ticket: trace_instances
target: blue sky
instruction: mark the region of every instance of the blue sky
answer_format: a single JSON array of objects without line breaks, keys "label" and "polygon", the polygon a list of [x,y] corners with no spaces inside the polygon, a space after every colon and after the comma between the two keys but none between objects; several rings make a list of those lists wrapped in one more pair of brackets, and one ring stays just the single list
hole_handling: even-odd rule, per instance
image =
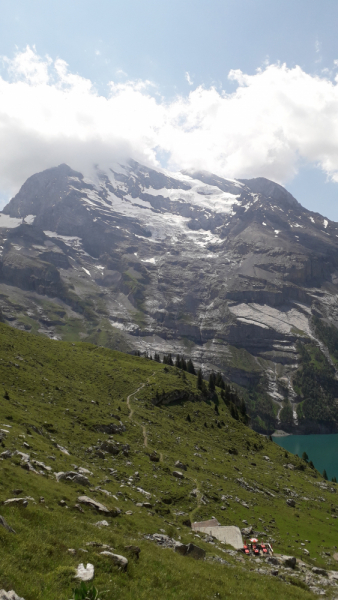
[{"label": "blue sky", "polygon": [[[337,41],[338,3],[334,0],[282,0],[142,0],[95,0],[31,0],[1,1],[0,55],[10,60],[2,63],[2,79],[12,84],[0,90],[0,103],[16,105],[21,126],[15,124],[15,112],[8,109],[6,116],[6,172],[0,172],[0,195],[4,199],[13,193],[29,174],[61,159],[66,132],[61,127],[62,114],[58,116],[59,130],[56,139],[55,125],[37,123],[33,137],[31,123],[35,118],[19,104],[23,97],[33,104],[39,103],[47,89],[55,85],[55,69],[48,81],[26,76],[28,61],[46,65],[47,54],[53,63],[47,67],[53,70],[56,59],[68,63],[68,73],[79,76],[76,82],[62,79],[62,86],[72,86],[74,99],[86,79],[92,83],[92,89],[83,102],[86,107],[84,120],[91,121],[92,98],[110,98],[112,80],[121,101],[104,109],[107,120],[111,110],[115,116],[123,104],[128,105],[131,114],[138,111],[138,103],[149,103],[139,118],[145,120],[152,111],[150,97],[160,104],[162,113],[135,137],[134,131],[124,139],[122,130],[114,137],[117,126],[111,128],[109,139],[104,137],[102,123],[95,122],[89,144],[89,128],[67,139],[68,149],[72,146],[80,167],[89,161],[90,147],[95,148],[103,162],[104,153],[127,152],[130,147],[137,158],[172,157],[170,168],[186,161],[182,166],[203,166],[203,147],[205,147],[206,167],[223,175],[249,177],[263,175],[281,182],[306,206],[338,221],[338,141],[335,130],[336,104],[335,78],[337,74],[338,46]],[[271,130],[264,120],[265,134],[260,136],[259,93],[278,88],[270,100],[276,107],[269,117]],[[202,110],[209,115],[199,136],[189,140],[178,131],[177,118],[173,129],[173,114],[180,112],[179,120],[186,125],[191,113],[196,119],[189,124],[190,129],[198,129]],[[225,114],[229,107],[240,126],[251,104],[255,104],[246,142],[244,129],[238,138],[235,128],[230,127]],[[308,81],[311,101],[304,112],[298,86]],[[61,105],[54,88],[48,100],[51,113]],[[223,115],[218,129],[216,121],[208,127],[213,110]],[[237,94],[236,106],[223,103],[224,95]],[[238,74],[228,79],[231,70],[254,78],[243,82]],[[159,130],[163,133],[149,142],[149,131]],[[23,54],[28,45],[39,60]],[[330,89],[331,100],[322,106],[322,99]],[[54,154],[49,143],[53,137],[58,151]],[[80,140],[88,141],[86,151],[80,148]],[[305,140],[310,127],[317,133]],[[206,93],[212,89],[217,90],[218,98]],[[222,134],[224,138],[226,158],[222,154]],[[65,148],[65,161],[73,154]],[[280,67],[285,62],[289,73],[283,72]],[[264,78],[256,76],[258,68],[265,74]],[[296,95],[291,115],[288,107]],[[197,89],[205,92],[189,97]],[[171,133],[163,123],[171,122]],[[255,135],[257,139],[257,161],[255,157]],[[266,71],[269,65],[276,65],[275,70]],[[12,62],[21,53],[21,62]],[[125,82],[132,82],[126,93]],[[18,88],[19,79],[26,87]],[[42,113],[49,109],[41,104]],[[286,88],[287,100],[282,99]],[[176,150],[181,143],[182,153]],[[251,152],[243,152],[247,145]],[[262,112],[267,110],[262,101]]]}]

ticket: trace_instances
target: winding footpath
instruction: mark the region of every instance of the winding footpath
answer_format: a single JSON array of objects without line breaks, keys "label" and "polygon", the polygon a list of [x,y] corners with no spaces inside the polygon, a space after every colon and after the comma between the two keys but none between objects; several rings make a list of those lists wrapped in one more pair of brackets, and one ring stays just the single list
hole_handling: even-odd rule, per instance
[{"label": "winding footpath", "polygon": [[[148,439],[146,427],[137,421],[133,416],[135,412],[131,405],[131,399],[136,396],[137,393],[147,385],[149,384],[149,379],[154,376],[155,372],[148,378],[147,383],[144,383],[138,387],[136,391],[132,392],[127,398],[127,405],[130,412],[129,413],[128,418],[134,423],[141,428],[143,436],[143,441],[144,447],[148,448]],[[197,479],[187,477],[190,481],[194,482],[197,493],[197,505],[189,514],[191,522],[193,522],[193,515],[197,512],[201,505],[202,493],[200,489],[200,485]],[[160,462],[163,463],[163,453],[159,453],[160,458]]]}]

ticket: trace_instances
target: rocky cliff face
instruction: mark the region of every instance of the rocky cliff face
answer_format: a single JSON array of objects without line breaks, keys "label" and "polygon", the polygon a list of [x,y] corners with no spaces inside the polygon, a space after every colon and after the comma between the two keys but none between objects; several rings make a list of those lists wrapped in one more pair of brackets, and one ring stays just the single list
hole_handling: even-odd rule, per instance
[{"label": "rocky cliff face", "polygon": [[[190,356],[204,371],[219,370],[230,380],[241,386],[255,427],[268,432],[275,427],[296,431],[338,431],[335,340],[329,349],[325,326],[338,326],[338,224],[305,209],[282,187],[263,178],[248,180],[227,180],[206,172],[167,173],[153,170],[131,161],[125,165],[116,165],[107,173],[98,172],[96,182],[89,181],[65,164],[30,177],[0,215],[0,298],[3,317],[16,326],[61,339],[84,339],[126,351],[178,353]],[[315,372],[316,397],[307,390],[301,375],[306,367]]]}]

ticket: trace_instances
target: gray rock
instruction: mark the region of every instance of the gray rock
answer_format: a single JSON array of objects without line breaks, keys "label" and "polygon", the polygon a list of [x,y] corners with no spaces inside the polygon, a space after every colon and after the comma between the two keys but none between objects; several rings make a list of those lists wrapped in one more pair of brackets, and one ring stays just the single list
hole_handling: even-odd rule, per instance
[{"label": "gray rock", "polygon": [[14,505],[26,507],[28,506],[28,500],[27,502],[26,498],[11,498],[13,499],[8,499],[3,502],[4,505],[7,506],[16,506]]},{"label": "gray rock", "polygon": [[55,476],[58,482],[62,480],[69,481],[76,483],[80,485],[89,486],[91,485],[90,482],[86,476],[79,473],[75,471],[70,471],[68,472],[63,472],[55,473]]},{"label": "gray rock", "polygon": [[317,575],[327,576],[328,574],[326,570],[322,568],[317,567],[313,567],[312,570],[313,573]]},{"label": "gray rock", "polygon": [[39,468],[43,470],[48,472],[52,472],[52,468],[49,466],[47,466],[42,462],[34,460],[31,461],[34,466]]},{"label": "gray rock", "polygon": [[21,458],[22,462],[29,462],[30,458],[30,455],[16,450],[13,454],[19,456]]},{"label": "gray rock", "polygon": [[291,498],[289,498],[286,500],[286,504],[291,507],[295,507],[296,505],[295,501]]},{"label": "gray rock", "polygon": [[248,536],[252,533],[253,529],[253,527],[251,526],[243,528],[242,527],[241,532],[243,536]]},{"label": "gray rock", "polygon": [[8,459],[12,457],[12,452],[8,450],[5,451],[0,454],[0,458],[4,459]]},{"label": "gray rock", "polygon": [[0,525],[5,528],[8,532],[16,534],[14,533],[16,533],[12,527],[6,522],[5,518],[0,515]]},{"label": "gray rock", "polygon": [[288,556],[281,556],[283,564],[285,567],[294,569],[296,565],[296,557]]},{"label": "gray rock", "polygon": [[121,555],[115,554],[109,551],[104,551],[100,553],[100,554],[107,557],[117,566],[122,570],[126,570],[128,566],[128,559],[124,557]]},{"label": "gray rock", "polygon": [[178,471],[173,471],[173,473],[172,473],[174,477],[181,479],[184,479],[184,476],[182,472]]},{"label": "gray rock", "polygon": [[80,496],[79,495],[78,500],[79,503],[94,509],[98,511],[99,512],[104,513],[111,516],[117,516],[121,514],[121,510],[115,507],[114,509],[109,509],[99,502],[90,498],[87,496]]},{"label": "gray rock", "polygon": [[206,555],[206,551],[201,548],[195,545],[195,544],[190,543],[186,545],[184,544],[176,545],[175,550],[175,551],[184,556],[191,556],[192,558],[199,559],[204,559]]},{"label": "gray rock", "polygon": [[273,565],[279,565],[281,564],[281,560],[278,558],[274,556],[269,556],[268,558],[267,556],[266,562],[267,562]]},{"label": "gray rock", "polygon": [[186,465],[180,461],[178,459],[175,463],[175,467],[179,469],[181,469],[185,471],[187,470],[187,465]]},{"label": "gray rock", "polygon": [[99,521],[95,523],[95,526],[100,527],[104,526],[105,527],[109,526],[109,523],[105,520],[101,520],[103,521]]}]

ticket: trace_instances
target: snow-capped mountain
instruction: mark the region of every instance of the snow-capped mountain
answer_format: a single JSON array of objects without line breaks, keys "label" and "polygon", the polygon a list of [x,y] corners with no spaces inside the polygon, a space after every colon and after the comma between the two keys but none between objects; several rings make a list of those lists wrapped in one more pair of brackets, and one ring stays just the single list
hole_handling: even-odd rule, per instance
[{"label": "snow-capped mountain", "polygon": [[[98,171],[95,181],[90,181],[64,164],[30,177],[0,215],[0,291],[3,316],[14,325],[61,339],[82,339],[128,351],[171,353],[188,355],[207,373],[213,369],[242,386],[255,426],[265,431],[280,426],[295,430],[337,430],[338,411],[335,407],[336,385],[333,350],[327,339],[326,324],[338,324],[338,224],[305,209],[281,186],[263,178],[244,180],[225,179],[206,172],[171,173],[152,169],[131,161],[125,165],[116,164],[106,173]],[[330,398],[324,384],[319,396],[329,409],[316,417],[316,398],[309,409],[301,381],[302,366],[305,359],[297,344],[300,340],[310,352],[319,352],[330,373]]]}]

